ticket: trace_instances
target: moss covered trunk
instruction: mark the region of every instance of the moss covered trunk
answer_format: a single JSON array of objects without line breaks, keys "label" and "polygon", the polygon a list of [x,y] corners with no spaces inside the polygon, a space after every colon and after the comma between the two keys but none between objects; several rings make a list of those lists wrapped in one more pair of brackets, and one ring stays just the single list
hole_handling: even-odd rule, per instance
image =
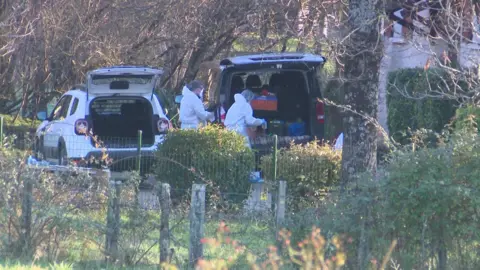
[{"label": "moss covered trunk", "polygon": [[[383,46],[379,31],[379,24],[378,20],[381,9],[381,2],[376,0],[349,0],[348,26],[350,31],[345,41],[345,75],[346,79],[345,92],[345,105],[350,107],[345,112],[343,121],[344,129],[344,140],[342,160],[342,174],[341,178],[343,191],[350,184],[356,182],[357,178],[364,172],[375,173],[377,164],[377,128],[374,121],[377,117],[379,69]],[[365,208],[358,213],[365,213],[359,219],[359,223],[361,232],[357,241],[358,245],[356,262],[350,259],[350,265],[354,264],[354,269],[366,269],[369,253],[369,243],[366,229],[369,225],[370,209]]]},{"label": "moss covered trunk", "polygon": [[345,76],[347,81],[345,87],[345,104],[351,108],[344,115],[344,140],[342,166],[342,181],[343,187],[354,181],[356,176],[363,172],[376,172],[376,137],[377,132],[376,127],[371,121],[377,117],[379,67],[383,49],[378,29],[378,13],[380,9],[380,2],[373,0],[349,0],[349,21],[350,35],[346,42],[347,49],[345,57]]}]

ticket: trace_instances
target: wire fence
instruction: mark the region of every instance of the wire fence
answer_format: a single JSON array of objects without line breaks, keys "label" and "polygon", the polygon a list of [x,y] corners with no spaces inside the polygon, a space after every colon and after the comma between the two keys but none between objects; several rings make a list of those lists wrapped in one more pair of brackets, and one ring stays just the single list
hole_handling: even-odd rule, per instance
[{"label": "wire fence", "polygon": [[[166,200],[162,192],[164,183],[156,177],[154,188],[138,190],[137,185],[142,178],[137,172],[116,176],[110,171],[97,170],[87,171],[74,167],[64,171],[55,171],[53,167],[27,166],[19,158],[11,157],[8,162],[2,162],[0,174],[2,179],[0,203],[0,252],[1,257],[40,254],[49,259],[58,261],[71,260],[93,263],[83,267],[90,269],[101,267],[104,260],[129,265],[158,265],[167,234],[168,240],[166,260],[181,267],[186,267],[191,264],[192,242],[199,244],[199,237],[192,239],[192,235],[199,235],[203,238],[215,237],[220,223],[225,223],[229,229],[228,237],[238,240],[251,253],[261,258],[268,258],[268,246],[276,244],[278,229],[284,227],[294,232],[310,230],[312,224],[340,221],[361,206],[354,204],[339,216],[326,215],[325,200],[318,199],[316,205],[303,208],[299,211],[289,204],[306,198],[297,194],[294,185],[287,184],[282,194],[279,183],[248,183],[247,192],[219,189],[209,183],[197,180],[204,188],[204,196],[195,195],[195,186],[174,187],[174,181],[169,184],[171,197]],[[228,258],[235,250],[227,245],[220,250],[212,250],[201,244],[205,249],[201,253],[205,259]],[[385,220],[381,217],[370,217],[368,227],[381,228],[395,225],[399,220]],[[469,252],[476,248],[468,238],[460,238],[461,252]],[[461,258],[472,265],[477,261],[451,254],[452,262],[457,263]],[[447,186],[437,183],[439,190],[457,190],[460,186]],[[436,250],[435,243],[425,239],[425,249]],[[388,234],[383,241],[399,238],[406,242],[408,238]],[[166,230],[164,213],[168,213],[168,230]],[[337,196],[336,191],[330,192],[328,196]],[[404,247],[397,252],[405,252],[409,249]],[[425,233],[432,233],[433,228],[428,228]],[[198,230],[199,219],[203,230]],[[359,221],[357,226],[359,231],[362,226]],[[412,195],[418,190],[411,188]],[[325,221],[326,217],[333,219]]]},{"label": "wire fence", "polygon": [[[360,235],[361,228],[372,228],[369,232],[373,236],[375,230],[386,232],[381,241],[401,239],[397,257],[421,246],[422,253],[410,255],[419,261],[437,256],[438,244],[435,240],[445,236],[438,234],[434,225],[420,228],[422,235],[412,248],[401,246],[411,242],[411,232],[397,229],[395,234],[390,232],[401,220],[394,215],[388,216],[378,212],[362,223],[364,213],[358,213],[360,208],[370,205],[387,208],[385,194],[375,194],[379,189],[386,190],[379,181],[373,189],[366,188],[368,195],[350,196],[348,207],[337,213],[335,197],[341,198],[339,191],[333,190],[339,175],[340,153],[324,147],[298,148],[280,142],[274,137],[265,137],[263,142],[251,143],[260,150],[249,154],[216,152],[206,153],[164,153],[156,150],[157,143],[149,143],[140,136],[133,138],[99,138],[74,135],[63,137],[60,145],[58,138],[44,138],[40,141],[28,136],[15,138],[7,134],[1,147],[18,150],[2,152],[0,162],[0,246],[0,257],[41,256],[53,261],[74,261],[89,262],[97,265],[84,265],[87,269],[103,267],[102,261],[127,265],[158,265],[161,261],[169,261],[181,267],[186,267],[199,258],[227,258],[236,251],[230,245],[214,251],[207,249],[200,239],[215,237],[221,223],[227,224],[230,237],[238,241],[260,259],[269,257],[268,246],[277,244],[279,229],[284,228],[303,234],[317,224],[340,228],[356,228],[351,233]],[[452,265],[478,265],[478,259],[464,257],[479,248],[472,240],[463,236],[456,240],[461,248],[451,250]],[[447,186],[435,181],[435,191],[451,195],[480,193],[474,188],[467,189],[461,185]],[[424,196],[412,186],[407,197]],[[413,211],[406,200],[399,212]],[[66,160],[70,166],[54,166]],[[163,193],[168,185],[168,197]],[[468,222],[473,229],[478,225]],[[423,239],[430,234],[432,240]],[[25,162],[31,153],[33,158]]]},{"label": "wire fence", "polygon": [[[0,251],[7,251],[12,254],[3,255],[33,256],[39,252],[52,260],[65,259],[70,256],[80,256],[80,261],[101,261],[105,259],[112,262],[121,262],[127,265],[148,264],[158,264],[162,223],[162,216],[167,211],[161,208],[162,200],[158,186],[148,190],[138,190],[135,185],[139,178],[138,174],[130,174],[126,180],[113,179],[108,170],[104,171],[95,170],[95,174],[83,171],[66,171],[59,173],[52,170],[30,166],[7,180],[0,190],[2,210],[0,228],[2,239]],[[272,215],[264,208],[262,217],[253,213],[260,210],[251,203],[247,204],[248,199],[252,200],[252,193],[233,193],[228,195],[242,196],[241,204],[223,201],[217,197],[215,189],[206,189],[202,211],[204,232],[201,237],[214,237],[219,223],[223,221],[229,224],[232,237],[236,238],[259,254],[264,253],[267,242],[275,239],[275,228]],[[169,261],[177,265],[188,265],[191,241],[190,234],[192,219],[192,188],[188,189],[170,189],[188,199],[173,205],[168,210]],[[210,254],[206,251],[205,256],[217,256],[220,254]],[[19,177],[22,181],[14,182]]]},{"label": "wire fence", "polygon": [[218,151],[203,153],[173,152],[166,153],[156,151],[163,141],[164,136],[158,135],[150,138],[140,131],[136,137],[101,137],[90,135],[62,135],[50,131],[34,135],[23,134],[19,137],[14,134],[4,134],[0,132],[0,137],[5,137],[5,144],[21,150],[30,151],[35,161],[50,165],[71,165],[89,168],[107,168],[114,172],[139,171],[141,175],[155,174],[160,176],[162,182],[170,182],[191,182],[196,179],[200,179],[217,183],[228,180],[231,185],[238,183],[240,192],[245,192],[245,183],[258,181],[283,179],[289,181],[293,181],[300,178],[307,178],[313,175],[322,175],[326,169],[317,165],[322,163],[322,157],[315,159],[310,156],[300,155],[295,156],[283,155],[277,160],[275,156],[289,148],[292,142],[303,144],[310,141],[310,137],[284,137],[268,136],[252,140],[253,154],[237,153],[229,153]]}]

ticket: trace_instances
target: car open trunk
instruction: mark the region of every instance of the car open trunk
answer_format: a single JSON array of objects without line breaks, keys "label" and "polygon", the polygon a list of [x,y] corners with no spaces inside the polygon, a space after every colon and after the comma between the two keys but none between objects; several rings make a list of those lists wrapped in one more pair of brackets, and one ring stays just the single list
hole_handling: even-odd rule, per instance
[{"label": "car open trunk", "polygon": [[[89,121],[91,124],[93,134],[108,148],[136,148],[138,145],[138,131],[142,130],[142,147],[148,147],[153,145],[155,139],[154,134],[152,106],[150,102],[146,99],[141,97],[133,97],[121,96],[113,97],[96,97],[90,104],[89,112],[90,110]],[[98,147],[93,139],[92,144]]]}]

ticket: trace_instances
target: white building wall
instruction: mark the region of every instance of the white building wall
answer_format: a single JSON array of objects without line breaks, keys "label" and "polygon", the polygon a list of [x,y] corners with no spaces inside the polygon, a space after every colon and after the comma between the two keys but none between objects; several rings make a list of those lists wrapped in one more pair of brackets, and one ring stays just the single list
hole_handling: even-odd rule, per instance
[{"label": "white building wall", "polygon": [[476,43],[462,43],[460,46],[458,58],[459,63],[461,67],[466,68],[478,68],[480,64],[480,44]]}]

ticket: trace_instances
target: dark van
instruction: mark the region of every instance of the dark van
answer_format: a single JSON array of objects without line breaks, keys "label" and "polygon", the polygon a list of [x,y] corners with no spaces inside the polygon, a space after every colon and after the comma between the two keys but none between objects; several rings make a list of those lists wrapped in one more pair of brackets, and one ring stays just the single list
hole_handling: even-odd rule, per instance
[{"label": "dark van", "polygon": [[196,77],[207,83],[207,90],[203,99],[208,103],[217,105],[216,114],[216,121],[220,123],[224,120],[225,114],[234,101],[234,95],[241,92],[245,89],[249,89],[255,93],[257,97],[252,101],[252,107],[254,111],[254,117],[263,118],[268,121],[268,128],[265,134],[261,134],[252,140],[252,147],[257,149],[271,146],[272,141],[269,135],[277,134],[280,147],[288,145],[292,140],[296,143],[303,143],[315,139],[322,140],[324,136],[324,104],[319,101],[322,96],[317,74],[326,62],[326,58],[322,56],[302,53],[270,53],[239,56],[225,59],[220,61],[203,63]]}]

